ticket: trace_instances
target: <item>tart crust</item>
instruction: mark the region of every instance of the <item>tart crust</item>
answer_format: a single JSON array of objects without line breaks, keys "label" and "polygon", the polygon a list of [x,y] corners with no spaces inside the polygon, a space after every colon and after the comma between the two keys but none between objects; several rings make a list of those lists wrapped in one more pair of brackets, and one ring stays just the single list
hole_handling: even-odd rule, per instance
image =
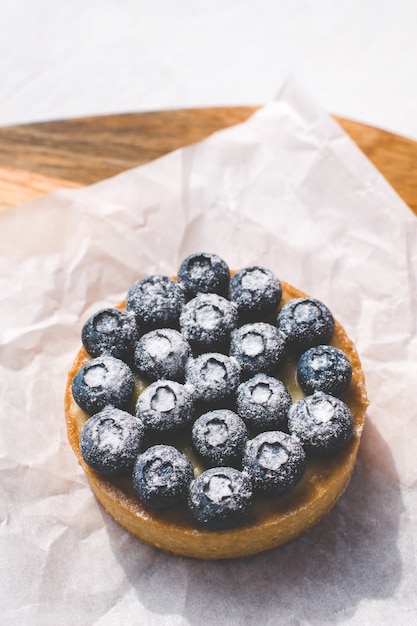
[{"label": "tart crust", "polygon": [[[278,498],[256,497],[251,511],[243,524],[236,528],[220,531],[211,531],[199,527],[185,506],[163,511],[153,511],[144,507],[134,493],[130,478],[109,479],[95,472],[83,461],[79,446],[80,432],[88,416],[78,407],[73,399],[71,390],[72,380],[77,372],[90,358],[84,348],[79,351],[69,373],[65,396],[65,411],[68,440],[84,471],[95,495],[106,511],[125,529],[146,543],[173,554],[202,559],[219,559],[245,557],[279,546],[299,536],[324,517],[331,509],[347,487],[354,467],[365,419],[365,414],[368,403],[363,372],[356,349],[341,325],[336,321],[332,344],[345,352],[351,362],[353,374],[349,387],[342,400],[349,406],[354,418],[354,434],[346,446],[336,454],[326,457],[307,457],[307,468],[301,480],[291,492]],[[289,300],[307,295],[281,280],[283,295],[280,307]]]}]

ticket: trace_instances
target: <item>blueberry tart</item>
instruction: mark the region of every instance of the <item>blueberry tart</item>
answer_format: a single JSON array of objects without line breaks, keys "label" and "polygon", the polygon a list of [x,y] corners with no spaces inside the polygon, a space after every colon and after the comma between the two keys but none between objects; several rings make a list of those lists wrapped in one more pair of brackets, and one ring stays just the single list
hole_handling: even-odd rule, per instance
[{"label": "blueberry tart", "polygon": [[[328,513],[348,485],[355,463],[368,404],[362,367],[353,343],[325,305],[289,285],[261,266],[250,266],[235,274],[217,254],[200,253],[189,256],[180,266],[179,277],[152,276],[138,280],[128,292],[126,302],[93,316],[83,332],[83,342],[68,375],[65,402],[68,439],[100,504],[122,527],[148,544],[174,554],[203,559],[239,558],[275,548],[301,535]],[[193,317],[199,320],[196,333],[191,325]]]}]

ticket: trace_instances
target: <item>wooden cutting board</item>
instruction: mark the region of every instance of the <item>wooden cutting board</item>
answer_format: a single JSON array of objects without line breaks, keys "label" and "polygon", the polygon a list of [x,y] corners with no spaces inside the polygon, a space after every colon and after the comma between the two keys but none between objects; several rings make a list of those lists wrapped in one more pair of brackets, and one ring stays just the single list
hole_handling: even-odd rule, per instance
[{"label": "wooden cutting board", "polygon": [[[172,150],[203,139],[213,132],[246,120],[257,108],[251,107],[227,107],[174,110],[157,112],[102,116],[0,128],[0,208],[4,208],[64,187],[73,188],[93,183],[161,156]],[[338,122],[382,173],[417,216],[417,142],[354,121],[335,117]]]}]

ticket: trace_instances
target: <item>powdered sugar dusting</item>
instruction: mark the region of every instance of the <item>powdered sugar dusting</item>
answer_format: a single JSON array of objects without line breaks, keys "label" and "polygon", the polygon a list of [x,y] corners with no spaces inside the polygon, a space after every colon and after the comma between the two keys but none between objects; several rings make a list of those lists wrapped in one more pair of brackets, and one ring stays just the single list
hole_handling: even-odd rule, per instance
[{"label": "powdered sugar dusting", "polygon": [[210,500],[214,503],[218,503],[225,499],[233,496],[233,491],[230,480],[227,476],[223,475],[213,475],[206,485],[205,489],[205,493]]},{"label": "powdered sugar dusting", "polygon": [[285,385],[279,380],[271,376],[261,373],[239,385],[237,396],[237,412],[248,425],[254,428],[258,431],[267,430],[281,430],[286,428],[287,424],[287,415],[291,405],[291,397],[289,392]]},{"label": "powdered sugar dusting", "polygon": [[217,327],[222,318],[220,310],[215,306],[208,303],[199,307],[196,311],[196,322],[201,326],[207,329],[213,329]]},{"label": "powdered sugar dusting", "polygon": [[307,410],[311,418],[317,423],[324,423],[329,422],[333,419],[335,414],[335,410],[333,406],[330,402],[324,400],[319,403],[316,403],[309,406]]},{"label": "powdered sugar dusting", "polygon": [[210,446],[217,446],[224,443],[227,439],[229,435],[228,430],[224,422],[214,419],[207,423],[205,434],[205,439],[206,443]]},{"label": "powdered sugar dusting", "polygon": [[256,403],[261,404],[266,404],[270,398],[272,394],[271,388],[268,384],[260,383],[255,385],[251,392],[251,396]]},{"label": "powdered sugar dusting", "polygon": [[282,445],[271,443],[265,443],[259,448],[257,457],[260,465],[266,469],[277,470],[284,464],[288,461],[289,457],[288,453]]},{"label": "powdered sugar dusting", "polygon": [[297,323],[306,323],[310,322],[315,319],[321,317],[321,313],[319,308],[311,300],[301,301],[295,306],[294,311],[294,318]]},{"label": "powdered sugar dusting", "polygon": [[151,406],[154,410],[164,412],[171,411],[175,407],[176,403],[176,398],[175,394],[172,389],[166,386],[167,387],[159,387],[156,391],[152,398],[151,402]]},{"label": "powdered sugar dusting", "polygon": [[247,355],[253,357],[263,353],[264,351],[264,342],[262,338],[259,334],[255,333],[249,333],[242,338],[242,352]]},{"label": "powdered sugar dusting", "polygon": [[225,365],[217,360],[213,358],[207,361],[203,367],[202,371],[204,378],[207,382],[217,382],[226,380],[227,371]]},{"label": "powdered sugar dusting", "polygon": [[203,460],[207,462],[211,467],[233,465],[240,462],[247,439],[248,435],[246,427],[241,418],[234,411],[227,409],[216,409],[200,415],[194,423],[192,430],[192,443],[195,450]]},{"label": "powdered sugar dusting", "polygon": [[255,268],[243,274],[241,282],[242,288],[250,290],[260,289],[264,289],[268,284],[269,280],[269,276],[264,271],[259,268]]},{"label": "powdered sugar dusting", "polygon": [[122,426],[118,424],[112,419],[101,420],[100,424],[96,432],[97,440],[103,450],[116,451],[120,451],[124,445],[123,430]]},{"label": "powdered sugar dusting", "polygon": [[86,370],[84,376],[84,380],[88,387],[102,387],[105,382],[108,373],[106,368],[101,365],[95,365]]},{"label": "powdered sugar dusting", "polygon": [[261,372],[273,375],[282,362],[285,356],[285,337],[276,327],[271,324],[262,322],[244,324],[232,332],[230,347],[230,354],[236,358],[244,370],[249,374],[255,374]]},{"label": "powdered sugar dusting", "polygon": [[156,487],[161,487],[167,484],[172,476],[173,472],[173,467],[171,462],[158,458],[157,458],[150,461],[144,466],[143,473],[144,481],[149,485]]},{"label": "powdered sugar dusting", "polygon": [[329,357],[326,355],[321,354],[323,355],[317,355],[313,358],[312,358],[310,362],[310,366],[315,372],[319,372],[321,371],[328,366],[329,361]]},{"label": "powdered sugar dusting", "polygon": [[171,341],[165,336],[158,332],[153,333],[149,333],[144,340],[144,346],[147,351],[151,357],[158,357],[163,358],[169,355],[171,349]]},{"label": "powdered sugar dusting", "polygon": [[145,376],[148,380],[167,379],[175,380],[179,381],[183,380],[186,361],[191,355],[191,347],[178,331],[168,328],[152,330],[142,336],[137,343],[134,354],[135,364],[139,372]]},{"label": "powdered sugar dusting", "polygon": [[105,310],[98,314],[95,319],[94,326],[97,331],[103,333],[111,333],[119,327],[119,321],[115,315]]},{"label": "powdered sugar dusting", "polygon": [[110,385],[114,388],[118,388],[123,385],[126,378],[129,372],[128,366],[120,360],[110,357],[102,357],[100,360],[92,361],[92,365],[86,368],[84,375],[84,381],[88,387],[97,388],[105,387],[106,385]]},{"label": "powdered sugar dusting", "polygon": [[181,331],[185,338],[194,346],[201,350],[209,350],[221,348],[228,343],[231,331],[236,328],[238,321],[238,313],[236,305],[225,298],[213,293],[200,293],[186,304],[183,309],[180,316],[180,323]]},{"label": "powdered sugar dusting", "polygon": [[127,412],[108,406],[95,415],[86,422],[81,432],[80,441],[80,449],[85,462],[96,471],[110,474],[124,472],[131,469],[135,460],[142,449],[144,441],[144,427],[142,422]]},{"label": "powdered sugar dusting", "polygon": [[288,424],[290,432],[297,436],[306,447],[312,449],[323,452],[339,450],[352,436],[354,423],[352,413],[346,404],[338,398],[322,392],[316,392],[296,402],[289,411]]},{"label": "powdered sugar dusting", "polygon": [[305,470],[306,462],[304,450],[298,438],[289,435],[281,431],[265,431],[255,437],[247,443],[243,460],[243,467],[248,473],[254,487],[263,492],[278,495],[285,493],[294,487],[301,478]]},{"label": "powdered sugar dusting", "polygon": [[153,431],[171,431],[181,428],[190,422],[193,416],[194,402],[193,396],[190,387],[171,380],[158,380],[147,386],[137,400],[136,409],[136,414],[138,418],[142,419],[146,427]]},{"label": "powdered sugar dusting", "polygon": [[185,375],[186,382],[193,386],[196,399],[213,404],[224,400],[234,394],[240,381],[240,366],[236,359],[221,353],[205,353],[193,359],[189,359],[187,363]]},{"label": "powdered sugar dusting", "polygon": [[191,276],[193,280],[200,280],[204,278],[208,271],[210,271],[212,266],[210,258],[202,255],[197,258],[193,260],[193,262],[189,264],[189,271]]},{"label": "powdered sugar dusting", "polygon": [[184,296],[181,288],[174,280],[167,276],[161,275],[151,275],[138,281],[132,286],[127,295],[126,302],[126,308],[134,312],[139,325],[143,324],[147,328],[154,328],[166,326],[171,326],[177,323],[184,301]]}]

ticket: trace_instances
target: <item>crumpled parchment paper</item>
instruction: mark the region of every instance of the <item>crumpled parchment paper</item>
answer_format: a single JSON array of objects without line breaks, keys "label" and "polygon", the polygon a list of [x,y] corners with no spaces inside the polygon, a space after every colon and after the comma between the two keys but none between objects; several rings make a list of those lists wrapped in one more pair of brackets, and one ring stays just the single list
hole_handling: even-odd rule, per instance
[{"label": "crumpled parchment paper", "polygon": [[[417,522],[416,386],[417,364],[417,219],[337,124],[292,81],[287,82],[275,102],[261,109],[248,122],[215,134],[203,142],[85,189],[61,191],[0,213],[0,371],[1,553],[0,563],[1,623],[25,625],[122,624],[169,625],[243,625],[412,624],[417,618],[416,550]],[[271,552],[238,561],[205,562],[171,557],[132,538],[106,515],[94,498],[67,442],[62,404],[67,372],[80,345],[79,334],[84,320],[100,306],[117,304],[137,277],[150,273],[174,274],[185,255],[200,250],[217,252],[234,268],[256,263],[270,267],[277,275],[325,302],[354,339],[363,362],[371,404],[357,465],[349,489],[326,519],[299,540]]]}]

